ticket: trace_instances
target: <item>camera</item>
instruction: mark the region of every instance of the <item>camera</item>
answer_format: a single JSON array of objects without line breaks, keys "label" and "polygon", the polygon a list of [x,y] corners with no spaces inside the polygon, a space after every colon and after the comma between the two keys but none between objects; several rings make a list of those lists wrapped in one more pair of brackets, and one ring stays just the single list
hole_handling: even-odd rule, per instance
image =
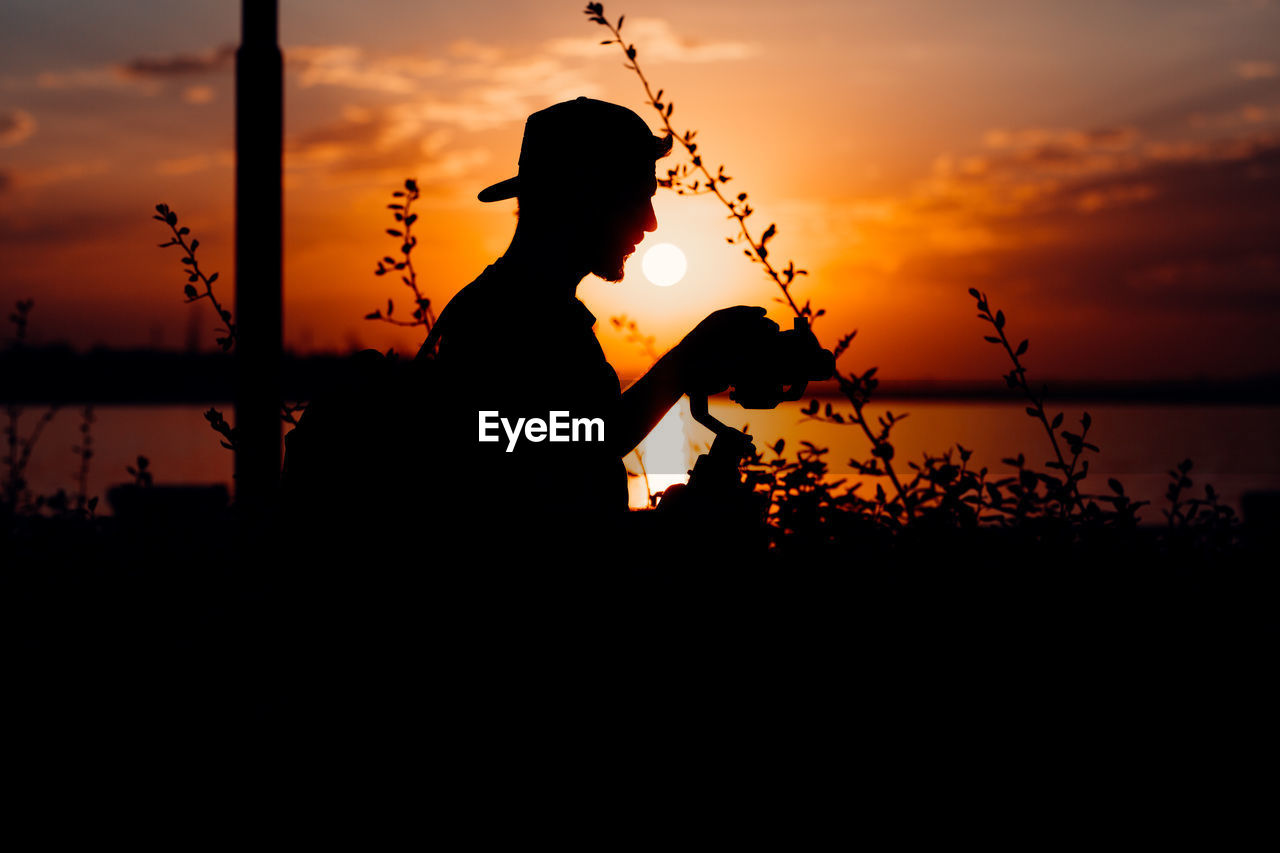
[{"label": "camera", "polygon": [[810,330],[807,317],[795,317],[793,329],[777,333],[768,345],[748,354],[742,368],[742,379],[731,383],[730,399],[747,409],[773,409],[781,402],[798,400],[803,394],[808,382],[830,379],[834,373],[835,366],[833,352],[823,349]]},{"label": "camera", "polygon": [[[728,426],[709,414],[707,393],[690,393],[690,411],[695,420],[716,434],[711,449],[697,459],[687,484],[675,484],[664,491],[658,509],[689,527],[686,533],[696,530],[720,544],[735,543],[749,551],[763,548],[764,516],[768,508],[768,498],[753,491],[742,479],[740,465],[743,458],[754,451],[751,435]],[[778,332],[763,346],[747,354],[735,365],[736,381],[730,380],[730,399],[747,409],[773,409],[783,402],[801,399],[809,382],[828,379],[835,374],[835,355],[821,347],[804,317],[797,317],[791,330]]]},{"label": "camera", "polygon": [[[835,374],[835,361],[833,353],[822,348],[810,330],[807,317],[796,317],[792,330],[781,331],[770,338],[767,344],[745,354],[735,366],[736,378],[729,378],[730,399],[747,409],[773,409],[783,402],[799,400],[805,392],[808,382],[826,380]],[[691,413],[695,420],[712,431],[718,440],[711,448],[714,455],[734,459],[734,464],[751,450],[751,437],[726,425],[709,414],[707,395],[690,393]]]}]

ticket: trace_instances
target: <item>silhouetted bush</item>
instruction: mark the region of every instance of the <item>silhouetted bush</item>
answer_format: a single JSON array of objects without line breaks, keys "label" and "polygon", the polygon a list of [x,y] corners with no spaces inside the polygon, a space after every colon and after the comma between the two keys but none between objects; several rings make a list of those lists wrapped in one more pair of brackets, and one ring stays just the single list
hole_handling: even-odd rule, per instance
[{"label": "silhouetted bush", "polygon": [[[69,495],[63,487],[50,495],[35,494],[30,487],[27,477],[28,466],[44,431],[60,409],[60,404],[53,404],[41,415],[29,433],[23,436],[21,425],[24,408],[11,400],[6,406],[4,477],[0,495],[0,526],[7,528],[19,519],[49,516],[63,520],[82,518],[92,521],[99,501],[98,497],[88,495],[88,479],[93,451],[92,425],[94,421],[92,405],[84,407],[80,428],[80,443],[70,448],[80,461],[74,477],[77,488],[76,495]],[[16,351],[24,347],[34,300],[18,300],[9,318],[16,332],[9,346]]]}]

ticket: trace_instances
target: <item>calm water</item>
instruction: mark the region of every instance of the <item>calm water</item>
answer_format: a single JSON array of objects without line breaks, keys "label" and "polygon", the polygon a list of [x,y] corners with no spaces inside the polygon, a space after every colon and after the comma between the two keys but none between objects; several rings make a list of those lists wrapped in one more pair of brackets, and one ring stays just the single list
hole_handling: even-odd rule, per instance
[{"label": "calm water", "polygon": [[[1102,449],[1092,459],[1086,491],[1105,492],[1107,477],[1119,478],[1131,496],[1162,504],[1169,468],[1186,457],[1194,460],[1192,496],[1203,496],[1203,485],[1210,482],[1225,500],[1239,508],[1240,497],[1249,490],[1280,488],[1280,406],[1092,405],[1085,403],[1065,408],[1065,428],[1078,430],[1079,412],[1088,409],[1094,420],[1089,439]],[[95,408],[92,434],[95,453],[89,477],[89,493],[104,495],[110,485],[131,480],[124,468],[145,454],[158,483],[231,483],[232,459],[201,415],[207,406],[178,406],[108,406]],[[909,414],[892,432],[898,469],[924,452],[939,453],[958,442],[975,451],[970,467],[1005,471],[1000,458],[1025,453],[1030,464],[1039,465],[1052,456],[1041,425],[1027,416],[1021,403],[885,400],[868,409],[873,414]],[[830,449],[829,462],[839,476],[846,476],[849,457],[867,458],[868,444],[859,429],[802,420],[797,402],[772,411],[745,411],[730,402],[712,403],[712,414],[737,428],[748,424],[758,446],[784,437],[792,447],[802,439]],[[641,446],[650,489],[657,490],[684,477],[698,451],[704,450],[711,435],[689,418],[683,401]],[[61,486],[72,493],[79,459],[71,450],[80,440],[81,408],[63,408],[45,430],[32,455],[27,477],[37,493],[51,493]],[[19,430],[25,437],[46,408],[31,405],[23,414]],[[644,478],[631,479],[632,505],[645,505]],[[1148,507],[1142,516],[1149,523],[1161,520],[1157,509]],[[635,453],[627,458],[628,469],[641,473]]]}]

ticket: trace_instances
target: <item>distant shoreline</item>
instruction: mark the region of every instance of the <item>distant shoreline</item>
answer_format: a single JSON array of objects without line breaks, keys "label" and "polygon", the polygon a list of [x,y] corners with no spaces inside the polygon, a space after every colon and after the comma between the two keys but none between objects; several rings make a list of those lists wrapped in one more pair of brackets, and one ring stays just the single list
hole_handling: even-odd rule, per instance
[{"label": "distant shoreline", "polygon": [[[1154,380],[1150,381],[1050,380],[1032,383],[1037,392],[1042,384],[1048,386],[1048,399],[1110,403],[1233,404],[1280,405],[1280,376],[1254,379],[1218,380]],[[1022,405],[1026,400],[1020,393],[1009,389],[1003,381],[988,382],[960,380],[884,380],[876,390],[874,399],[1005,401]],[[818,389],[815,385],[810,391],[818,391],[817,396],[842,396],[835,387]]]},{"label": "distant shoreline", "polygon": [[[225,404],[234,398],[233,358],[223,353],[186,353],[169,351],[100,349],[81,354],[65,346],[16,348],[0,352],[0,402],[7,403]],[[1280,404],[1280,374],[1221,380],[1195,379],[1135,381],[1045,379],[1032,386],[1048,385],[1050,399],[1113,403],[1170,404]],[[1018,403],[1022,398],[1002,381],[886,379],[882,380],[874,396],[878,400],[996,401]],[[346,355],[286,355],[283,366],[284,397],[288,400],[308,400],[326,385],[326,378],[348,359]],[[840,397],[835,382],[811,384],[806,396]]]}]

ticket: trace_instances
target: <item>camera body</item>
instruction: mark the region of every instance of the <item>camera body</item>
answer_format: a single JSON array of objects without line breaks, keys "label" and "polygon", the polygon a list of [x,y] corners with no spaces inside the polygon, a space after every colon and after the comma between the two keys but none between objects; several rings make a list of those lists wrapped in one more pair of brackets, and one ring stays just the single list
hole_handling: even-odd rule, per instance
[{"label": "camera body", "polygon": [[[733,367],[737,377],[729,377],[730,399],[747,409],[773,409],[782,402],[799,400],[805,392],[808,382],[829,379],[835,373],[835,358],[831,351],[823,349],[811,331],[806,317],[796,317],[792,330],[778,332],[763,346],[747,354]],[[710,415],[708,409],[708,395],[704,393],[689,393],[691,413],[695,420],[713,432],[722,448],[719,452],[739,459],[751,451],[751,437],[728,426]]]},{"label": "camera body", "polygon": [[798,400],[803,394],[808,382],[830,379],[835,370],[834,357],[830,351],[823,349],[810,330],[807,317],[795,317],[793,329],[776,334],[768,345],[748,354],[746,360],[741,366],[741,379],[731,384],[730,398],[746,409],[773,409],[781,402]]}]

